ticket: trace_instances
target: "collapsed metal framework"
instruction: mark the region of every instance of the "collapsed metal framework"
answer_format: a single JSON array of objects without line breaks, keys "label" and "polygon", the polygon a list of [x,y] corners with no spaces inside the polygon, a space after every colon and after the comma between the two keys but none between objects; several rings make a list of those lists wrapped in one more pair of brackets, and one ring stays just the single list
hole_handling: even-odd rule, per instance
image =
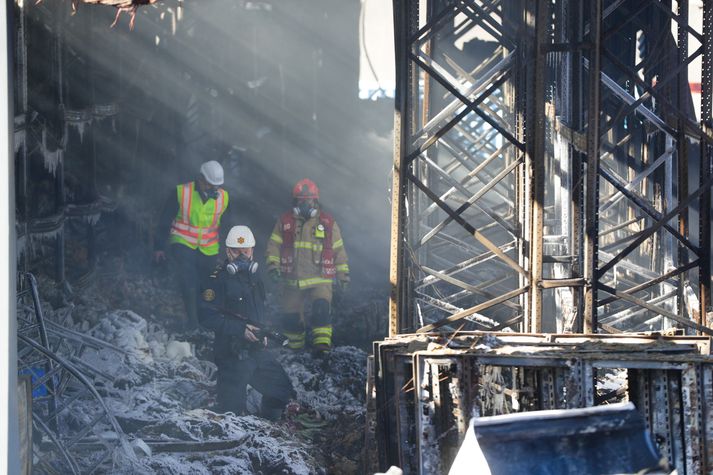
[{"label": "collapsed metal framework", "polygon": [[31,409],[32,426],[36,435],[33,440],[30,457],[33,470],[43,473],[101,473],[111,469],[118,463],[131,464],[137,461],[127,438],[113,414],[106,406],[99,391],[85,374],[97,376],[113,385],[113,379],[96,369],[84,359],[88,350],[109,351],[119,358],[126,356],[122,350],[90,336],[67,329],[61,323],[46,319],[43,313],[35,277],[30,273],[21,275],[27,288],[18,294],[18,369],[20,374],[29,377],[31,381],[31,394],[28,399]]},{"label": "collapsed metal framework", "polygon": [[[667,3],[656,0],[578,1],[394,0],[397,81],[392,229],[390,335],[448,327],[498,330],[509,327],[517,331],[604,332],[663,330],[675,326],[712,335],[706,315],[710,308],[710,234],[712,47],[713,1]],[[696,69],[701,62],[700,121],[696,116],[689,77]]]},{"label": "collapsed metal framework", "polygon": [[[709,473],[713,468],[713,362],[710,356],[710,339],[706,337],[677,337],[606,335],[535,335],[465,332],[447,341],[441,334],[402,335],[375,343],[370,404],[379,409],[371,413],[378,459],[370,462],[377,467],[399,466],[407,473],[447,473],[468,427],[469,418],[538,410],[582,408],[625,400],[632,401],[643,417],[660,453],[679,474]],[[553,462],[549,469],[562,473],[593,473],[585,468],[557,471]]]}]

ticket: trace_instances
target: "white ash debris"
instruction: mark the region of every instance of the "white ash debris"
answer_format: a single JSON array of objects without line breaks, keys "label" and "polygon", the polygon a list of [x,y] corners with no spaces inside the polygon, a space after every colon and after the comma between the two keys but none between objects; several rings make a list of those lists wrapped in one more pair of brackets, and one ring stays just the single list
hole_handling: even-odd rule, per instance
[{"label": "white ash debris", "polygon": [[[238,473],[242,474],[267,473],[311,474],[320,472],[317,461],[309,452],[309,447],[296,439],[286,428],[253,416],[237,416],[232,413],[218,414],[204,408],[186,412],[179,421],[165,421],[144,427],[141,432],[144,437],[156,440],[186,440],[198,442],[227,441],[236,441],[237,447],[224,450],[212,457],[200,460],[197,454],[182,453],[172,455],[182,462],[188,462],[180,472],[186,474],[185,467],[190,466],[193,473]],[[164,454],[156,453],[147,463],[159,473],[178,473],[169,471],[175,465],[175,460],[167,460]]]},{"label": "white ash debris", "polygon": [[118,310],[109,313],[91,331],[92,335],[126,351],[126,358],[117,358],[116,352],[108,349],[87,351],[84,356],[88,363],[97,368],[113,380],[113,385],[99,384],[105,394],[107,406],[123,421],[135,425],[139,422],[150,422],[171,416],[173,412],[179,412],[209,405],[211,380],[215,370],[213,363],[195,358],[189,343],[172,340],[158,325],[149,325],[140,315],[128,310]]},{"label": "white ash debris", "polygon": [[166,345],[166,350],[165,355],[168,359],[177,360],[194,356],[189,342],[184,342],[173,340]]},{"label": "white ash debris", "polygon": [[136,438],[131,442],[131,446],[136,456],[140,458],[147,457],[151,457],[153,452],[149,446],[141,439]]},{"label": "white ash debris", "polygon": [[44,159],[44,163],[45,167],[52,176],[56,174],[57,167],[63,162],[63,150],[60,148],[55,149],[57,150],[50,151],[47,145],[47,133],[46,129],[43,129],[42,134],[42,140],[40,146],[40,151]]},{"label": "white ash debris", "polygon": [[626,368],[616,368],[614,369],[607,369],[602,376],[601,372],[597,378],[597,390],[606,392],[615,391],[628,388],[628,373]]},{"label": "white ash debris", "polygon": [[[484,324],[491,328],[497,327],[500,323],[486,316],[476,312],[464,318],[464,320]],[[462,311],[465,309],[461,308],[457,311]]]},{"label": "white ash debris", "polygon": [[84,136],[86,128],[91,126],[93,120],[89,119],[90,120],[71,120],[73,121],[67,120],[65,123],[65,136],[68,135],[68,127],[70,126],[79,134],[80,143],[83,143]]},{"label": "white ash debris", "polygon": [[[96,381],[98,388],[110,410],[130,436],[143,442],[133,446],[139,452],[147,473],[223,473],[237,474],[268,473],[305,474],[319,473],[320,469],[309,445],[294,440],[294,435],[279,425],[251,416],[237,416],[231,413],[218,414],[209,410],[213,403],[215,365],[211,362],[197,359],[192,343],[173,338],[157,325],[148,323],[144,318],[130,310],[115,310],[107,313],[91,331],[92,336],[102,339],[126,351],[125,358],[118,358],[116,350],[88,350],[85,354],[86,361],[111,378],[113,382]],[[219,451],[165,453],[151,449],[151,441],[176,441],[202,442],[225,440],[244,440],[238,447]],[[119,470],[111,473],[126,473]]]},{"label": "white ash debris", "polygon": [[258,473],[269,474],[273,473],[302,475],[323,473],[314,464],[292,457],[287,457],[276,463],[272,462],[271,453],[224,451],[214,453],[208,460],[203,454],[183,453],[159,453],[149,459],[148,464],[153,473],[170,475],[177,474],[208,475],[252,475]]},{"label": "white ash debris", "polygon": [[336,347],[326,355],[322,356],[314,356],[308,352],[293,352],[289,350],[280,351],[278,358],[292,382],[296,392],[298,401],[314,410],[327,420],[335,420],[338,416],[349,415],[362,415],[365,411],[364,389],[366,382],[365,372],[367,355],[364,351],[352,346]]},{"label": "white ash debris", "polygon": [[502,342],[495,336],[490,334],[486,334],[480,338],[478,343],[475,347],[476,350],[485,352],[490,351],[499,347],[502,346]]},{"label": "white ash debris", "polygon": [[[41,295],[57,305],[55,309],[44,302],[45,317],[72,329],[83,332],[122,350],[84,348],[80,359],[94,370],[85,372],[128,437],[143,467],[138,473],[224,473],[228,474],[277,473],[292,474],[355,473],[358,462],[363,432],[366,353],[354,347],[338,347],[325,357],[316,357],[308,353],[274,349],[295,386],[301,412],[330,422],[318,428],[316,438],[290,416],[277,424],[257,417],[215,413],[215,365],[210,361],[212,332],[202,330],[186,334],[175,334],[170,329],[178,310],[182,311],[180,297],[158,276],[135,274],[119,262],[110,261],[108,270],[98,272],[94,285],[73,294],[69,305],[60,298],[62,291],[44,278],[40,278]],[[241,443],[228,449],[200,448],[204,444],[237,440]],[[258,411],[260,395],[250,388],[248,408],[253,412]],[[162,449],[162,444],[177,442],[197,445],[195,449]],[[135,469],[114,468],[107,473],[123,474],[136,473]],[[72,412],[82,411],[79,404]]]},{"label": "white ash debris", "polygon": [[110,313],[91,330],[92,335],[118,347],[145,363],[151,363],[155,359],[179,361],[194,356],[194,351],[190,342],[171,339],[168,334],[157,325],[149,325],[146,320],[131,310],[117,310]]},{"label": "white ash debris", "polygon": [[[202,441],[231,440],[242,440],[248,436],[250,421],[259,421],[262,425],[262,420],[251,416],[237,416],[232,413],[221,414],[202,408],[184,412],[184,418],[178,421],[170,421],[164,420],[145,426],[141,431],[144,436],[153,438],[157,440],[162,439],[184,440],[197,442]],[[272,431],[274,427],[270,426],[268,432]]]},{"label": "white ash debris", "polygon": [[[238,474],[267,473],[313,474],[320,471],[309,446],[295,440],[294,436],[278,425],[252,416],[237,416],[231,413],[217,414],[205,408],[212,407],[215,364],[195,358],[190,343],[173,339],[157,325],[148,323],[144,318],[129,310],[116,310],[108,313],[91,331],[92,335],[121,348],[128,353],[123,361],[111,350],[87,351],[87,359],[114,379],[113,385],[99,385],[107,405],[128,433],[138,440],[133,448],[140,453],[145,473],[213,473]],[[151,449],[151,441],[177,441],[201,442],[241,440],[240,446],[218,451],[162,453]],[[118,470],[111,473],[131,473]]]},{"label": "white ash debris", "polygon": [[23,129],[14,131],[14,153],[17,154],[21,148],[25,147],[26,132],[24,128]]},{"label": "white ash debris", "polygon": [[108,315],[103,319],[99,323],[92,331],[92,335],[125,350],[131,355],[138,358],[145,363],[151,363],[153,356],[150,347],[144,336],[147,332],[147,321],[135,313],[129,310],[119,310]]}]

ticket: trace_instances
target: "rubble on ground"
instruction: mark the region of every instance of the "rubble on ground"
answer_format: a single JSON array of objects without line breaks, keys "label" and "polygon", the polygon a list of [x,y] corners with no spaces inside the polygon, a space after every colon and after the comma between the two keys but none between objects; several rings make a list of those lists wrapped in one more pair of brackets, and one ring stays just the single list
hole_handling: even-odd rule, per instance
[{"label": "rubble on ground", "polygon": [[[106,349],[86,348],[81,359],[95,370],[89,375],[106,404],[130,439],[146,473],[282,473],[286,474],[355,473],[359,472],[364,433],[366,352],[351,346],[339,346],[326,356],[315,356],[308,352],[295,353],[283,348],[272,349],[295,385],[296,400],[282,421],[274,423],[252,415],[240,416],[215,412],[215,365],[209,360],[212,333],[201,330],[179,334],[168,319],[180,298],[150,277],[132,277],[126,269],[112,275],[104,274],[81,293],[81,297],[65,296],[64,303],[54,308],[45,301],[45,317],[110,344]],[[250,397],[248,407],[255,409],[255,397]],[[49,281],[42,282],[44,296]],[[125,354],[120,354],[110,347],[119,347]],[[118,465],[113,473],[123,473]],[[55,304],[63,299],[55,295]]]}]

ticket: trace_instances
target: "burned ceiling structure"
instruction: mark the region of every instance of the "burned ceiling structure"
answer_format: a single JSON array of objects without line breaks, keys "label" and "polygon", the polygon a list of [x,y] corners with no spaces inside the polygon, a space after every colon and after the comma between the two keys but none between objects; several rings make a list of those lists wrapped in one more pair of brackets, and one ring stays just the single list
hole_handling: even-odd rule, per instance
[{"label": "burned ceiling structure", "polygon": [[[185,466],[212,473],[228,465],[234,473],[283,471],[287,473],[354,472],[360,461],[366,352],[360,349],[385,333],[388,226],[387,176],[390,163],[391,105],[358,99],[358,2],[296,2],[68,1],[45,0],[38,2],[12,2],[12,72],[14,123],[15,234],[17,245],[17,366],[23,396],[24,460],[33,461],[35,473],[175,473]],[[345,297],[335,335],[345,345],[326,366],[309,356],[284,359],[304,399],[293,412],[294,425],[277,425],[240,416],[212,417],[207,411],[214,403],[215,374],[208,333],[186,334],[174,327],[181,300],[173,291],[169,269],[151,263],[156,218],[166,197],[177,184],[194,179],[201,163],[210,158],[222,162],[231,202],[225,222],[250,224],[257,237],[260,257],[276,217],[290,205],[293,182],[308,175],[318,182],[327,206],[339,217],[354,261],[353,274],[359,297]],[[344,186],[357,180],[360,188]]]},{"label": "burned ceiling structure", "polygon": [[[385,276],[388,233],[387,179],[389,156],[390,117],[383,105],[358,100],[358,5],[315,2],[306,10],[295,2],[275,8],[268,2],[205,2],[198,6],[179,2],[99,2],[82,2],[75,11],[68,2],[44,1],[37,4],[15,3],[14,86],[17,228],[20,269],[33,270],[41,259],[45,269],[52,268],[56,281],[81,287],[89,279],[98,254],[108,248],[128,250],[138,241],[151,248],[154,220],[170,187],[193,177],[202,160],[213,157],[223,163],[227,176],[226,187],[238,203],[229,219],[246,222],[266,235],[288,197],[295,176],[312,176],[332,198],[334,212],[348,216],[343,225],[349,233],[367,232],[369,240],[354,240],[365,258],[356,264],[356,273]],[[139,5],[134,31],[124,19],[112,26],[117,9]],[[356,190],[341,185],[356,176],[364,186]],[[352,116],[346,127],[338,119]]]}]

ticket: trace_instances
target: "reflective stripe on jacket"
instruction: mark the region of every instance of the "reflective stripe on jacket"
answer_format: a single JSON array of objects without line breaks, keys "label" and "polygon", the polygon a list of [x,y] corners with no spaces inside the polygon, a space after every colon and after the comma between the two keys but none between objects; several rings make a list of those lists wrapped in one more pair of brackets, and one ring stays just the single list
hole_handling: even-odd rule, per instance
[{"label": "reflective stripe on jacket", "polygon": [[341,280],[348,280],[349,269],[345,250],[339,227],[329,214],[322,212],[316,217],[305,220],[301,217],[295,217],[291,211],[282,215],[275,225],[267,246],[266,258],[268,269],[280,269],[284,281],[287,285],[305,288],[317,285],[331,285],[335,276]]},{"label": "reflective stripe on jacket", "polygon": [[336,274],[336,269],[334,264],[333,241],[333,230],[334,220],[330,214],[320,211],[318,217],[319,223],[315,228],[314,239],[306,241],[295,241],[296,225],[296,218],[293,212],[284,213],[280,218],[282,233],[282,243],[280,247],[280,272],[287,278],[293,277],[295,273],[294,268],[295,248],[310,250],[314,253],[321,251],[321,278],[332,280]]},{"label": "reflective stripe on jacket", "polygon": [[179,205],[179,210],[172,224],[170,232],[170,242],[182,244],[192,249],[199,249],[203,254],[211,256],[219,253],[219,234],[221,217],[228,205],[228,193],[222,189],[218,189],[218,195],[216,199],[211,198],[203,202],[199,193],[195,188],[195,182],[177,185],[177,197]]}]

